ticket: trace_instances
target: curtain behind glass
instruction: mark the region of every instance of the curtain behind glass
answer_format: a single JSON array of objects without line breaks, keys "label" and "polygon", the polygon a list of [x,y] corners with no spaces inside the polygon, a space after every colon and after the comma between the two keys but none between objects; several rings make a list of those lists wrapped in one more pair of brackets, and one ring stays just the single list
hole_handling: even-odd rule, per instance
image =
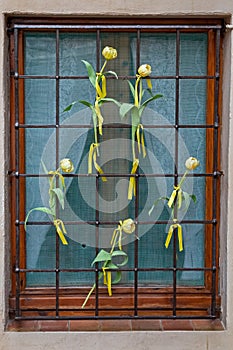
[{"label": "curtain behind glass", "polygon": [[[153,80],[153,90],[163,94],[163,98],[151,103],[144,113],[142,121],[145,128],[145,134],[148,156],[140,162],[140,171],[148,173],[174,173],[174,164],[175,134],[174,129],[147,129],[145,124],[175,124],[175,81],[171,79]],[[25,122],[29,124],[56,124],[56,90],[55,79],[25,79]],[[95,36],[91,34],[64,33],[60,37],[60,75],[68,76],[79,75],[86,76],[85,67],[80,60],[85,59],[95,66],[96,48]],[[175,66],[176,38],[174,34],[142,34],[140,55],[141,63],[151,63],[153,74],[162,76],[175,74]],[[55,55],[56,47],[55,35],[44,33],[27,33],[25,37],[25,74],[46,76],[55,75],[56,59]],[[91,125],[91,112],[78,103],[71,112],[61,113],[73,100],[82,99],[93,101],[93,89],[87,79],[60,79],[59,92],[59,111],[60,121],[65,124]],[[164,246],[168,225],[141,226],[139,228],[139,267],[172,267],[172,244],[167,250]],[[89,268],[95,254],[95,248],[89,244],[95,234],[95,226],[84,225],[68,226],[69,236],[69,246],[60,246],[60,268]],[[55,169],[56,163],[55,144],[56,138],[54,128],[42,129],[26,129],[26,172],[35,174],[41,171],[41,158],[49,169]],[[206,81],[202,79],[180,80],[179,118],[181,124],[206,124]],[[55,268],[55,234],[54,227],[29,225],[27,232],[27,268]],[[180,74],[192,76],[206,74],[207,46],[207,34],[182,34],[180,50]],[[76,166],[75,172],[87,173],[87,154],[89,146],[93,139],[93,132],[87,128],[73,129],[60,129],[59,146],[60,158],[70,157]],[[95,221],[95,178],[84,178],[84,180],[73,179],[67,180],[67,203],[72,210],[74,217],[84,221],[91,220]],[[135,75],[136,63],[136,37],[123,33],[102,36],[102,47],[108,44],[117,47],[119,59],[113,62],[111,68],[122,75]],[[191,224],[183,225],[184,251],[178,254],[178,266],[183,267],[204,267],[204,226]],[[202,165],[196,170],[201,173],[205,171],[205,129],[179,129],[179,157],[178,172],[184,172],[184,161],[190,155],[197,157]],[[150,220],[148,212],[155,199],[162,195],[168,195],[173,189],[173,179],[146,179],[142,177],[139,180],[139,221]],[[100,182],[100,193],[104,202],[100,215],[102,220],[120,220],[130,216],[134,219],[134,201],[126,208],[121,209],[114,205],[118,180],[112,179],[106,186]],[[47,179],[28,178],[26,185],[26,211],[34,207],[42,206],[46,200]],[[195,177],[193,185],[198,204],[191,204],[185,218],[202,220],[205,216],[205,181]],[[105,172],[130,170],[130,146],[126,142],[118,156],[107,148],[102,160],[115,156],[115,160],[104,165]],[[94,273],[62,273],[60,282],[65,285],[74,285],[90,283],[94,280]],[[109,95],[127,103],[130,98],[127,83],[121,80],[108,82]],[[168,284],[172,282],[172,273],[144,272],[139,274],[139,283],[147,283]],[[53,285],[55,281],[55,274],[31,273],[27,277],[27,285]],[[179,276],[179,283],[187,285],[203,284],[203,273],[196,271],[184,271]],[[106,123],[120,122],[116,108],[110,105],[106,109]],[[114,227],[100,228],[100,247],[108,241]],[[129,266],[134,267],[134,242],[124,247],[129,255]],[[155,219],[169,220],[169,213],[166,208],[158,207],[159,216]],[[131,136],[121,129],[115,136],[111,132],[104,141],[113,137],[126,139]],[[48,220],[47,216],[34,212],[33,221],[41,221]],[[131,282],[133,277],[130,273],[124,273],[123,282]],[[127,189],[127,182],[122,178],[120,188]],[[84,192],[88,193],[91,204],[87,203]],[[70,216],[64,211],[62,218],[69,220]],[[190,190],[188,182],[186,191]]]}]

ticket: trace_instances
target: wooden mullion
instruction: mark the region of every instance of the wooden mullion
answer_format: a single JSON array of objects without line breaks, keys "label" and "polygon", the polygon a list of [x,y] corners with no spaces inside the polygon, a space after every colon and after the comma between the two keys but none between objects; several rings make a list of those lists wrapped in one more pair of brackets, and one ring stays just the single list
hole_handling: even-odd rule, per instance
[{"label": "wooden mullion", "polygon": [[[10,181],[11,183],[11,213],[12,229],[11,233],[12,255],[11,259],[12,273],[12,294],[15,295],[16,291],[16,276],[14,271],[16,258],[16,227],[15,223],[17,214],[15,205],[16,201],[16,181],[20,181],[19,186],[19,190],[20,194],[19,199],[19,217],[18,219],[23,221],[25,217],[25,202],[24,198],[25,188],[25,179],[21,178],[17,180],[13,173],[16,171],[16,158],[15,150],[16,146],[19,146],[19,171],[24,173],[25,169],[25,163],[24,144],[25,140],[24,129],[19,130],[19,145],[16,145],[15,130],[15,81],[15,77],[11,75],[11,87],[10,85],[11,97],[10,104],[11,118],[10,122],[11,126],[10,143],[11,141],[11,158],[10,163],[12,176]],[[25,238],[25,233],[23,227],[19,226],[20,234],[20,255],[19,259],[20,263],[20,268],[25,268],[26,266],[25,245],[26,247]],[[20,78],[18,82],[19,88],[19,123],[24,123],[24,81]],[[24,71],[23,48],[23,32],[21,30],[18,37],[18,73],[22,75]],[[15,71],[14,62],[14,35],[11,35],[10,40],[10,70],[13,75]],[[20,279],[21,290],[25,289],[25,273],[20,273]]]},{"label": "wooden mullion", "polygon": [[[19,181],[20,181],[19,190],[19,220],[24,222],[25,218],[25,207],[26,185],[26,179],[22,176]],[[20,129],[19,136],[19,173],[25,173],[25,129]],[[25,121],[25,105],[24,100],[25,96],[24,89],[24,79],[19,79],[19,123],[24,125]],[[26,236],[24,228],[21,224],[20,226],[20,268],[26,268]],[[18,65],[19,75],[24,75],[24,38],[23,31],[19,31],[18,46],[19,57],[19,61]],[[26,274],[22,272],[20,276],[21,290],[25,289],[26,283]]]},{"label": "wooden mullion", "polygon": [[[207,82],[207,110],[206,121],[207,125],[214,125],[214,111],[215,89],[215,83],[214,79],[209,79]],[[210,75],[215,76],[216,42],[215,38],[216,34],[213,30],[209,30],[208,35],[208,63],[207,74]],[[214,148],[214,130],[211,128],[206,129],[206,173],[213,173],[213,160],[214,156],[213,152]],[[212,225],[206,225],[205,234],[205,267],[212,267],[212,246],[213,242],[212,237]],[[206,178],[206,220],[212,220],[213,206],[213,178]],[[205,277],[205,285],[208,290],[212,289],[211,288],[212,278],[212,272],[206,272]],[[217,251],[218,253],[218,246]]]},{"label": "wooden mullion", "polygon": [[[11,195],[10,193],[11,198],[10,202],[11,224],[11,247],[12,247],[11,251],[12,281],[12,294],[15,295],[16,291],[16,276],[14,272],[16,257],[16,228],[15,224],[16,216],[16,210],[15,206],[16,200],[16,178],[13,176],[11,176],[10,179]],[[15,158],[15,135],[14,131],[15,123],[15,78],[11,75],[10,81],[10,97],[11,95],[10,104],[10,131],[11,129],[10,136],[10,142],[11,146],[10,151],[10,175],[13,175],[16,169]],[[12,32],[10,35],[10,70],[12,75],[15,69],[14,64],[14,36]]]}]

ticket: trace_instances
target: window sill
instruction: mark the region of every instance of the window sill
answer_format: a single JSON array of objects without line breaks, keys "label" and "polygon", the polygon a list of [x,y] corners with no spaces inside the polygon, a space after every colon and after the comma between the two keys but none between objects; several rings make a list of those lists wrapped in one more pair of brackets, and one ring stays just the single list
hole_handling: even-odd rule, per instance
[{"label": "window sill", "polygon": [[64,320],[54,321],[48,320],[44,321],[34,320],[18,320],[9,321],[7,327],[7,331],[25,332],[38,331],[36,332],[44,331],[62,331],[66,332],[79,331],[83,332],[88,331],[96,331],[94,332],[103,331],[223,331],[224,327],[222,323],[219,319],[213,320],[141,320],[137,320],[132,320]]}]

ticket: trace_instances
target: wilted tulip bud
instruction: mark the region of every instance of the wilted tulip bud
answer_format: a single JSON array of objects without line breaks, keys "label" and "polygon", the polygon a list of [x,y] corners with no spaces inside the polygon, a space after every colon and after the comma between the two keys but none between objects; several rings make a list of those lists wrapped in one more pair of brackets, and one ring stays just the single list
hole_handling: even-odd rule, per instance
[{"label": "wilted tulip bud", "polygon": [[103,49],[102,54],[106,60],[111,60],[116,58],[117,56],[117,51],[116,49],[112,47],[107,46]]},{"label": "wilted tulip bud", "polygon": [[124,220],[122,224],[122,228],[125,233],[130,234],[134,232],[135,230],[135,225],[133,220],[129,218],[129,219]]},{"label": "wilted tulip bud", "polygon": [[138,72],[141,77],[146,77],[150,75],[151,73],[151,66],[147,64],[145,64],[141,65],[138,69]]},{"label": "wilted tulip bud", "polygon": [[185,165],[188,170],[194,170],[195,168],[199,166],[199,161],[194,157],[190,157],[186,160]]},{"label": "wilted tulip bud", "polygon": [[74,170],[74,166],[71,160],[67,158],[65,158],[61,160],[60,163],[60,167],[63,172],[69,173],[73,171]]}]

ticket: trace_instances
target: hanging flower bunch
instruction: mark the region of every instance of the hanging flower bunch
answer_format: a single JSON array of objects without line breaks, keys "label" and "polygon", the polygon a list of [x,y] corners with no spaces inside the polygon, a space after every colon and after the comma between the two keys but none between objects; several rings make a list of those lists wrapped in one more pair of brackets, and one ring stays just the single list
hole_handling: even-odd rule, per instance
[{"label": "hanging flower bunch", "polygon": [[49,175],[49,191],[48,189],[49,197],[49,207],[37,207],[30,210],[27,215],[25,219],[25,231],[26,227],[30,214],[34,211],[38,211],[43,212],[51,216],[54,225],[57,233],[61,241],[65,245],[69,244],[68,243],[65,237],[67,233],[65,226],[62,220],[57,217],[57,203],[59,203],[62,209],[64,209],[65,197],[65,179],[61,172],[61,171],[65,173],[70,173],[74,171],[74,167],[72,162],[69,158],[65,158],[60,161],[60,165],[58,169],[54,171],[47,171],[47,170],[44,164],[43,165],[45,172]]},{"label": "hanging flower bunch", "polygon": [[[106,75],[113,75],[117,80],[118,78],[117,74],[113,71],[105,71],[106,66],[109,61],[117,58],[117,51],[114,47],[107,46],[103,49],[102,54],[105,60],[101,69],[100,72],[96,72],[93,67],[88,61],[82,60],[86,68],[88,74],[89,80],[95,90],[95,99],[93,103],[85,100],[81,100],[72,102],[69,106],[65,108],[64,112],[69,111],[77,102],[81,103],[87,107],[91,109],[92,113],[93,124],[94,130],[94,142],[90,146],[88,161],[88,173],[91,174],[92,172],[92,164],[98,173],[103,174],[103,171],[97,162],[97,157],[99,154],[99,135],[103,134],[102,128],[104,120],[101,110],[102,105],[107,102],[113,102],[119,106],[121,105],[116,100],[111,98],[107,98]],[[103,181],[107,181],[106,177],[101,177]]]},{"label": "hanging flower bunch", "polygon": [[[136,79],[135,86],[128,80],[129,87],[134,101],[134,103],[125,103],[121,104],[120,111],[120,115],[123,119],[130,111],[131,117],[131,132],[132,146],[133,164],[131,172],[132,175],[136,175],[135,174],[139,165],[139,160],[136,154],[135,143],[135,139],[137,142],[138,154],[142,153],[143,157],[146,157],[146,151],[144,137],[144,131],[143,126],[141,122],[141,118],[144,110],[148,104],[153,101],[163,96],[160,94],[153,95],[152,90],[152,85],[151,80],[149,77],[151,73],[151,66],[148,64],[142,64],[138,69],[138,74],[136,74]],[[135,177],[131,177],[128,190],[128,199],[131,200],[136,194],[136,186]],[[150,97],[143,102],[144,93],[146,91],[143,87],[143,78],[145,78],[147,82],[147,90],[150,95]]]},{"label": "hanging flower bunch", "polygon": [[190,157],[185,161],[186,170],[179,183],[176,187],[175,185],[170,197],[161,197],[155,201],[149,212],[149,216],[150,215],[158,202],[158,201],[162,200],[166,200],[168,207],[172,209],[171,215],[173,223],[170,225],[166,239],[165,243],[165,247],[168,248],[173,234],[174,230],[177,229],[178,239],[179,251],[183,251],[182,227],[179,223],[177,218],[179,210],[181,210],[184,204],[186,209],[192,199],[196,203],[196,196],[193,194],[189,194],[182,189],[182,186],[186,178],[187,174],[191,171],[196,169],[199,165],[199,161],[194,157]]},{"label": "hanging flower bunch", "polygon": [[[112,284],[116,284],[120,282],[121,278],[121,272],[118,268],[125,266],[128,261],[128,257],[126,253],[122,249],[122,237],[123,233],[128,234],[132,234],[135,230],[135,225],[133,220],[130,218],[123,221],[119,221],[118,227],[113,231],[112,238],[110,244],[111,244],[111,248],[109,252],[103,249],[101,249],[92,263],[92,266],[97,263],[102,263],[101,271],[98,276],[99,280],[103,277],[103,282],[107,287],[108,292],[109,296],[112,296]],[[83,304],[82,307],[83,309],[96,287],[96,284],[94,283]],[[119,257],[123,259],[123,261],[119,263],[114,260]],[[112,274],[114,270],[116,275],[114,279],[112,279]]]}]

